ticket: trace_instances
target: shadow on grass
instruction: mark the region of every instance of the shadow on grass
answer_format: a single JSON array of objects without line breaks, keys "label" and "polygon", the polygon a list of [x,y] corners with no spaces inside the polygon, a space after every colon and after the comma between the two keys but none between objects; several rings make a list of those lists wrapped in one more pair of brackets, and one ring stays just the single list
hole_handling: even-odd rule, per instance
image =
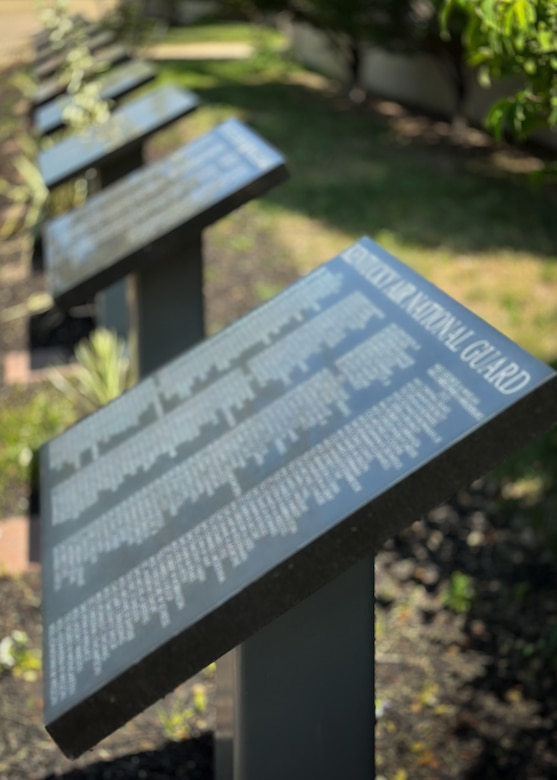
[{"label": "shadow on grass", "polygon": [[336,95],[285,80],[258,82],[248,63],[197,63],[169,62],[162,67],[162,78],[193,87],[206,105],[227,109],[239,115],[281,150],[288,159],[293,179],[267,196],[270,203],[321,220],[354,236],[365,234],[378,237],[385,231],[395,234],[401,242],[429,248],[444,247],[452,253],[505,250],[526,251],[550,256],[555,254],[554,231],[555,191],[534,186],[525,175],[507,174],[487,162],[494,148],[456,148],[440,135],[437,144],[424,140],[420,133],[403,137],[391,121],[368,107],[357,107]]}]

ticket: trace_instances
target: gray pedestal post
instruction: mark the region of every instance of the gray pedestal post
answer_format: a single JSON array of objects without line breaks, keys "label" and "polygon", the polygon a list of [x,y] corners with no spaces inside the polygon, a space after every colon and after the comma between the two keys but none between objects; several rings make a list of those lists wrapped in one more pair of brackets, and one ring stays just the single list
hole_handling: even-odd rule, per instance
[{"label": "gray pedestal post", "polygon": [[130,278],[130,303],[132,325],[131,329],[136,345],[139,377],[143,378],[200,341],[205,337],[202,269],[202,238],[199,234],[185,243],[174,245],[165,257],[150,264]]},{"label": "gray pedestal post", "polygon": [[360,563],[249,639],[217,662],[217,711],[216,780],[340,780],[371,780],[374,776],[374,734],[375,718],[374,673],[374,562],[368,559]]},{"label": "gray pedestal post", "polygon": [[[127,281],[124,279],[112,285],[102,292],[98,294],[96,302],[97,306],[98,324],[105,328],[115,331],[119,337],[127,342],[129,338],[130,324],[127,296]],[[143,145],[135,145],[122,154],[106,163],[99,170],[100,187],[105,188],[143,165]]]}]

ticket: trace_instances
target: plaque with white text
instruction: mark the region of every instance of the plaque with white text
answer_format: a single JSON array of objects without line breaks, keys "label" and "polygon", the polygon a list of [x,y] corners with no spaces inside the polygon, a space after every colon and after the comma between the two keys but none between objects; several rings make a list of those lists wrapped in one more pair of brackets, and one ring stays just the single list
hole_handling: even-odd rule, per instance
[{"label": "plaque with white text", "polygon": [[[62,94],[66,91],[67,83],[55,76],[41,82],[37,87],[31,99],[33,110]],[[100,68],[104,68],[115,65],[130,59],[129,50],[120,44],[115,44],[102,50],[95,59],[92,69],[86,75],[90,77]]]},{"label": "plaque with white text", "polygon": [[[112,70],[106,76],[99,78],[100,96],[101,100],[116,100],[151,81],[156,77],[156,71],[152,64],[143,60],[132,60]],[[42,135],[51,133],[59,129],[65,124],[64,113],[72,104],[72,96],[64,95],[43,105],[37,109],[34,115],[34,126],[37,132]]]},{"label": "plaque with white text", "polygon": [[[68,58],[68,48],[57,52],[45,53],[45,57],[40,57],[34,68],[34,77],[38,80],[46,79],[52,76],[63,67]],[[113,43],[115,36],[113,31],[104,29],[92,34],[85,42],[88,50],[91,54]],[[102,51],[99,56],[102,56]]]},{"label": "plaque with white text", "polygon": [[265,193],[273,186],[285,180],[288,176],[284,158],[255,132],[237,120],[231,119],[160,160],[130,174],[103,191],[91,197],[84,206],[49,222],[46,228],[45,254],[50,292],[60,306],[70,306],[84,301],[143,265],[156,261],[159,249],[166,254],[171,243],[173,252],[179,253],[188,233],[195,234],[246,202]]},{"label": "plaque with white text", "polygon": [[128,148],[137,146],[149,136],[196,109],[199,103],[198,97],[192,92],[178,88],[171,84],[158,88],[114,111],[104,123],[92,126],[80,133],[72,135],[39,153],[38,158],[38,167],[47,187],[52,188],[82,173],[91,167],[106,164],[112,159],[125,153]]},{"label": "plaque with white text", "polygon": [[164,694],[375,550],[388,538],[557,421],[556,374],[371,241],[363,239],[227,329],[157,371],[120,398],[42,447],[41,466],[45,708],[46,728],[68,756],[79,754]]}]

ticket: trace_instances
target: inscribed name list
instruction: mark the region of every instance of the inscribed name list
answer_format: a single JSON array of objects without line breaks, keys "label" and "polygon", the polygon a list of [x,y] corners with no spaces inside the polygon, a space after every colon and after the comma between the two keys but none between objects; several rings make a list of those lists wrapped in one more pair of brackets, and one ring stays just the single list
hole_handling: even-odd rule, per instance
[{"label": "inscribed name list", "polygon": [[[133,60],[113,70],[104,77],[98,80],[101,100],[108,100],[116,99],[146,83],[154,79],[156,74],[154,67],[148,62],[141,60]],[[65,112],[73,106],[74,101],[70,95],[66,95],[37,108],[34,115],[34,124],[36,131],[40,134],[50,133],[65,124]]]},{"label": "inscribed name list", "polygon": [[116,110],[104,123],[91,126],[82,132],[70,136],[39,153],[38,158],[38,167],[46,186],[50,188],[78,175],[92,166],[98,166],[111,155],[114,155],[132,145],[137,145],[150,135],[179,118],[194,110],[200,101],[194,93],[168,85],[158,88]]},{"label": "inscribed name list", "polygon": [[156,241],[178,228],[191,223],[197,232],[249,199],[265,192],[272,177],[282,178],[286,173],[284,159],[276,150],[253,131],[238,120],[230,119],[161,160],[133,173],[89,199],[83,207],[49,222],[47,226],[46,257],[51,292],[56,301],[63,304],[67,300],[74,304],[85,294],[100,292],[106,285],[106,274],[111,274],[111,282],[136,269],[127,260],[148,246],[150,251],[143,259],[152,262]]},{"label": "inscribed name list", "polygon": [[[112,704],[103,710],[104,723],[119,723],[116,712],[123,697],[110,694],[119,677],[178,636],[188,639],[179,666],[188,676],[229,649],[222,632],[196,634],[214,610],[233,607],[242,591],[288,563],[301,550],[319,543],[332,528],[353,532],[350,519],[366,508],[365,522],[374,523],[373,501],[534,390],[555,378],[555,373],[366,238],[351,247],[227,329],[157,371],[119,399],[50,442],[42,451],[45,707],[47,728],[66,749],[73,749],[60,724],[75,711],[86,712],[88,699],[103,690]],[[338,571],[335,547],[329,566],[320,559],[331,578]],[[277,617],[270,597],[268,620]],[[376,546],[384,542],[385,531],[377,532]],[[203,651],[199,656],[197,637],[202,635]],[[167,693],[163,679],[157,696]]]}]

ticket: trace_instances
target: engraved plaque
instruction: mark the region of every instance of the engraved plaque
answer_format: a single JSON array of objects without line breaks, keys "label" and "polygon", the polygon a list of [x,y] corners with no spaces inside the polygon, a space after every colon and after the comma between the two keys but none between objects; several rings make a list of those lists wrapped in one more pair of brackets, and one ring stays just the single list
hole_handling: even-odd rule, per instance
[{"label": "engraved plaque", "polygon": [[[59,52],[53,53],[41,60],[34,68],[34,75],[37,80],[45,79],[55,74],[64,64],[68,55],[67,49]],[[88,50],[92,53],[107,46],[113,42],[115,37],[114,32],[107,30],[101,30],[90,37],[87,41]],[[99,56],[103,57],[101,52]]]},{"label": "engraved plaque", "polygon": [[[101,291],[127,274],[157,259],[159,244],[165,253],[173,234],[180,230],[180,241],[188,240],[182,233],[189,230],[197,235],[202,229],[249,200],[262,194],[287,177],[285,162],[277,151],[241,122],[232,119],[225,122],[165,158],[134,172],[89,199],[83,207],[49,222],[46,229],[46,260],[51,293],[61,306],[74,305]],[[180,242],[173,251],[180,253]]]},{"label": "engraved plaque", "polygon": [[199,100],[194,93],[169,85],[156,89],[116,110],[103,124],[93,126],[81,133],[69,137],[42,152],[38,156],[38,166],[47,187],[51,188],[78,175],[93,166],[106,163],[132,146],[136,147],[150,135],[197,108]]},{"label": "engraved plaque", "polygon": [[228,328],[151,375],[119,399],[44,446],[41,452],[45,708],[46,728],[69,756],[81,753],[153,701],[377,549],[386,539],[557,421],[556,374],[372,242],[364,239]]},{"label": "engraved plaque", "polygon": [[[51,36],[52,32],[49,28],[44,28],[33,35],[33,40],[36,48],[40,51],[52,48]],[[74,14],[70,16],[70,18],[73,24],[77,26],[85,29],[88,34],[90,30],[95,33],[98,28],[98,24],[88,21],[81,14]]]},{"label": "engraved plaque", "polygon": [[[31,101],[34,109],[64,93],[67,85],[61,81],[57,77],[53,77],[43,82],[37,87]],[[94,67],[101,65],[106,66],[112,66],[130,59],[129,51],[123,46],[119,44],[115,44],[112,46],[108,47],[102,51],[102,58],[99,54]]]},{"label": "engraved plaque", "polygon": [[[154,79],[156,75],[154,67],[148,62],[141,60],[133,60],[115,69],[99,80],[100,84],[100,97],[104,100],[118,99],[130,92]],[[42,135],[53,132],[64,125],[63,113],[66,108],[72,104],[72,97],[65,95],[38,108],[34,115],[34,125],[38,133]]]}]

